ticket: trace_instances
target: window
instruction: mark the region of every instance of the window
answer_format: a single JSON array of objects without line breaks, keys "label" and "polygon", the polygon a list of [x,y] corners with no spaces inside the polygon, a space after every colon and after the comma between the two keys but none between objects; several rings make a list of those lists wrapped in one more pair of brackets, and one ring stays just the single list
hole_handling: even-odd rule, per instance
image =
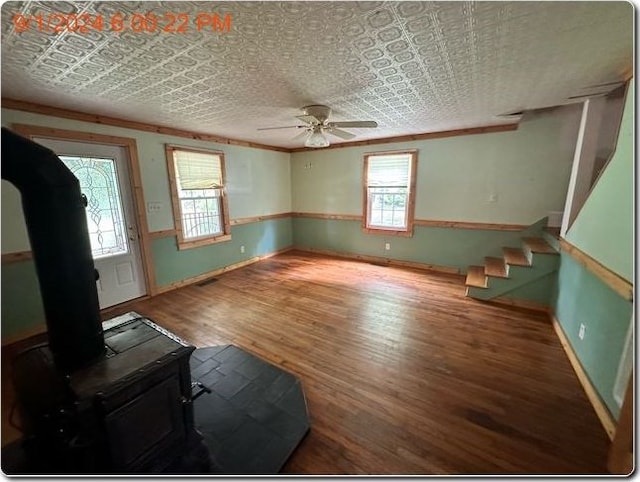
[{"label": "window", "polygon": [[231,239],[227,202],[225,192],[225,170],[223,153],[202,151],[167,145],[166,148],[173,209],[179,249],[204,245]]},{"label": "window", "polygon": [[364,155],[364,191],[363,195],[364,203],[364,231],[411,236],[413,229],[416,167],[417,163],[417,151],[395,151],[397,152],[380,153]]}]

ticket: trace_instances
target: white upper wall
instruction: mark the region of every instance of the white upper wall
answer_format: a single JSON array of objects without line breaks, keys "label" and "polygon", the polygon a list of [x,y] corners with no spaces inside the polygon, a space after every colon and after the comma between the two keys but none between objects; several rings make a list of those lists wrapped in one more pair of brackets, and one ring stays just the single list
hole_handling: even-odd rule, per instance
[{"label": "white upper wall", "polygon": [[[225,153],[230,214],[232,219],[295,211],[336,214],[362,214],[362,166],[364,153],[400,149],[418,149],[418,176],[415,218],[436,220],[528,224],[554,211],[563,210],[580,115],[580,105],[574,105],[539,114],[523,121],[517,131],[358,147],[302,152],[293,154],[199,141],[6,109],[2,109],[2,125],[8,127],[13,123],[19,123],[136,138],[146,202],[159,202],[163,206],[159,212],[147,213],[149,230],[153,232],[174,228],[164,150],[164,143],[221,150]],[[29,250],[18,191],[6,181],[2,181],[2,253]]]},{"label": "white upper wall", "polygon": [[293,212],[303,212],[362,215],[362,180],[363,158],[364,153],[404,149],[418,149],[418,167],[415,217],[419,219],[497,223],[529,224],[547,215],[551,211],[563,211],[580,118],[580,105],[571,105],[525,117],[517,131],[461,136],[429,140],[301,152],[291,154]]},{"label": "white upper wall", "polygon": [[[224,151],[227,179],[227,189],[231,219],[277,214],[291,211],[290,153],[281,152],[200,141],[190,139],[78,121],[6,109],[2,109],[2,126],[10,128],[12,123],[17,123],[134,138],[137,144],[145,201],[161,203],[162,207],[159,212],[147,212],[148,225],[150,232],[170,229],[174,227],[164,147],[166,143],[200,148]],[[19,191],[3,179],[1,192],[2,210],[2,253],[21,251],[30,249],[23,217]]]}]

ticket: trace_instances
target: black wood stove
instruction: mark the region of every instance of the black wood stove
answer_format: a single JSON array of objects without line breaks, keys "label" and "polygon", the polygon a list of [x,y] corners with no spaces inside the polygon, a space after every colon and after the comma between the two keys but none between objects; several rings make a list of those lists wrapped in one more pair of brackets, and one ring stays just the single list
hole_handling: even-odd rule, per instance
[{"label": "black wood stove", "polygon": [[[189,358],[194,348],[145,318],[129,320],[116,318],[105,324],[105,354],[86,367],[67,373],[58,371],[48,345],[38,345],[22,353],[14,362],[14,377],[26,438],[24,443],[27,459],[33,462],[32,468],[45,473],[116,473],[157,472],[165,470],[179,459],[198,449],[201,437],[194,431],[191,377],[189,370]],[[199,457],[199,465],[188,469],[200,472],[209,471],[206,457]]]},{"label": "black wood stove", "polygon": [[276,473],[309,430],[308,412],[300,383],[294,376],[231,345],[197,349],[189,344],[135,312],[101,323],[94,268],[85,214],[86,200],[81,193],[78,180],[52,151],[2,128],[2,176],[19,189],[41,291],[48,330],[48,343],[32,347],[17,356],[12,369],[25,439],[11,451],[2,449],[2,469],[10,474],[209,473]]},{"label": "black wood stove", "polygon": [[[125,473],[161,471],[198,445],[201,437],[194,428],[193,399],[189,360],[194,348],[147,319],[115,320],[103,327],[100,317],[96,285],[96,278],[85,215],[86,199],[81,193],[78,180],[52,151],[2,128],[2,177],[15,185],[21,192],[24,214],[42,295],[48,331],[48,343],[32,347],[19,355],[14,362],[13,375],[25,437],[23,444],[29,466],[40,472],[59,473]],[[207,467],[202,466],[193,470],[207,472]],[[199,459],[206,465],[206,456]]]}]

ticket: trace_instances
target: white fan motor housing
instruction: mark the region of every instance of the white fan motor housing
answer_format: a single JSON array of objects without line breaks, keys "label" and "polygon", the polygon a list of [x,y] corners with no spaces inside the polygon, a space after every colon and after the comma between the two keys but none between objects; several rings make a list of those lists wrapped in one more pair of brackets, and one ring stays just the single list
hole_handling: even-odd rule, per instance
[{"label": "white fan motor housing", "polygon": [[320,105],[309,105],[302,108],[305,115],[309,115],[315,117],[320,123],[324,123],[330,116],[331,110],[328,106]]}]

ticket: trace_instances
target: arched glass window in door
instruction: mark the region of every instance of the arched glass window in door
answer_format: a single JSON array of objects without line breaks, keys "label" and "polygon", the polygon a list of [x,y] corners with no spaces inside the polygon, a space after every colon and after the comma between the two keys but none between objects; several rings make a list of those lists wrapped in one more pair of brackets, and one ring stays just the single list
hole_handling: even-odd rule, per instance
[{"label": "arched glass window in door", "polygon": [[79,180],[82,193],[87,197],[88,203],[86,213],[92,252],[94,259],[123,254],[129,251],[121,197],[118,186],[115,159],[60,155],[60,158]]}]

